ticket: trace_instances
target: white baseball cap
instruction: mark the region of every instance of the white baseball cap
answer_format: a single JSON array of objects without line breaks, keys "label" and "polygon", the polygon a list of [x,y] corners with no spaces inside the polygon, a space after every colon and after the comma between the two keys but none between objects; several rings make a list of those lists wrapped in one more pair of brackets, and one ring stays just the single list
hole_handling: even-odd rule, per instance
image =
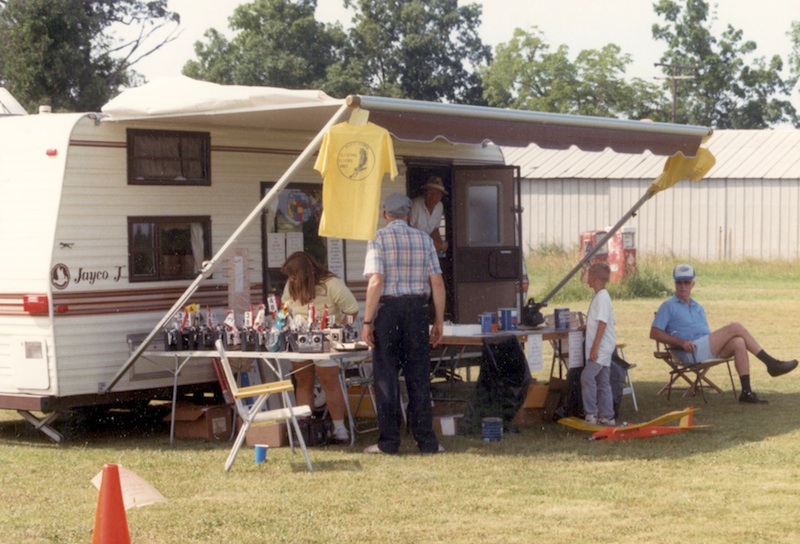
[{"label": "white baseball cap", "polygon": [[673,272],[673,276],[674,280],[693,280],[695,277],[695,270],[691,265],[687,264],[680,264],[674,268]]}]

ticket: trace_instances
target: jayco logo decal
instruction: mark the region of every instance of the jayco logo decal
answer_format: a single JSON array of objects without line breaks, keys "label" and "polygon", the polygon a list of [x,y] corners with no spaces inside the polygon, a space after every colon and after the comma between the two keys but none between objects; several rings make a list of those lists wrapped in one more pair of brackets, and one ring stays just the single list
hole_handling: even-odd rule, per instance
[{"label": "jayco logo decal", "polygon": [[65,289],[69,285],[70,281],[74,284],[87,284],[92,285],[97,283],[110,281],[116,283],[121,280],[123,271],[126,266],[115,266],[110,273],[107,269],[92,269],[79,267],[77,273],[73,276],[68,266],[62,263],[58,263],[51,269],[51,282],[54,288],[61,290]]},{"label": "jayco logo decal", "polygon": [[68,285],[71,278],[69,268],[65,265],[61,263],[57,263],[51,270],[51,282],[54,288],[61,290],[65,289]]}]

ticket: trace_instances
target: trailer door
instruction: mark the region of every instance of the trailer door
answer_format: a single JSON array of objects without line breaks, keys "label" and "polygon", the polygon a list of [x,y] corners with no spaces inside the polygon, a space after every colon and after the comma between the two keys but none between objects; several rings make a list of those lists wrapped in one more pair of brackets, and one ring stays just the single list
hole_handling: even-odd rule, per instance
[{"label": "trailer door", "polygon": [[479,314],[485,312],[493,312],[502,307],[518,307],[518,286],[522,271],[522,264],[518,229],[519,221],[519,184],[517,167],[458,167],[453,170],[453,189],[454,242],[453,253],[454,314],[456,323],[477,323]]}]

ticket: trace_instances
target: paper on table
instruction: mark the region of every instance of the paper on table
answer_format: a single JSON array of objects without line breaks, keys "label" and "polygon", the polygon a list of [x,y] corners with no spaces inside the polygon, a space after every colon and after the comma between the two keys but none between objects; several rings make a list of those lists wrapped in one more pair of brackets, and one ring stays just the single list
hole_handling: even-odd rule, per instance
[{"label": "paper on table", "polygon": [[527,335],[526,345],[527,351],[526,356],[529,368],[531,372],[541,371],[543,368],[543,344],[541,335]]},{"label": "paper on table", "polygon": [[568,368],[579,368],[584,366],[584,335],[582,331],[571,331],[568,336],[569,353]]}]

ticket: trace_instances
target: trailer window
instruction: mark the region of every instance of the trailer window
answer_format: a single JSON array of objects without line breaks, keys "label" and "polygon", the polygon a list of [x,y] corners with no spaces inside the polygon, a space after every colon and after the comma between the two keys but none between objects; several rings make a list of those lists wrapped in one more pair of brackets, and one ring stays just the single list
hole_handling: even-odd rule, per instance
[{"label": "trailer window", "polygon": [[209,217],[128,217],[129,261],[129,281],[156,281],[192,279],[200,273],[203,261],[210,259],[211,222]]},{"label": "trailer window", "polygon": [[128,183],[134,185],[210,185],[210,134],[204,132],[162,131],[127,129]]},{"label": "trailer window", "polygon": [[500,199],[500,191],[497,184],[483,185],[474,184],[468,187],[468,244],[472,246],[491,245],[500,243],[500,215],[499,211]]}]

